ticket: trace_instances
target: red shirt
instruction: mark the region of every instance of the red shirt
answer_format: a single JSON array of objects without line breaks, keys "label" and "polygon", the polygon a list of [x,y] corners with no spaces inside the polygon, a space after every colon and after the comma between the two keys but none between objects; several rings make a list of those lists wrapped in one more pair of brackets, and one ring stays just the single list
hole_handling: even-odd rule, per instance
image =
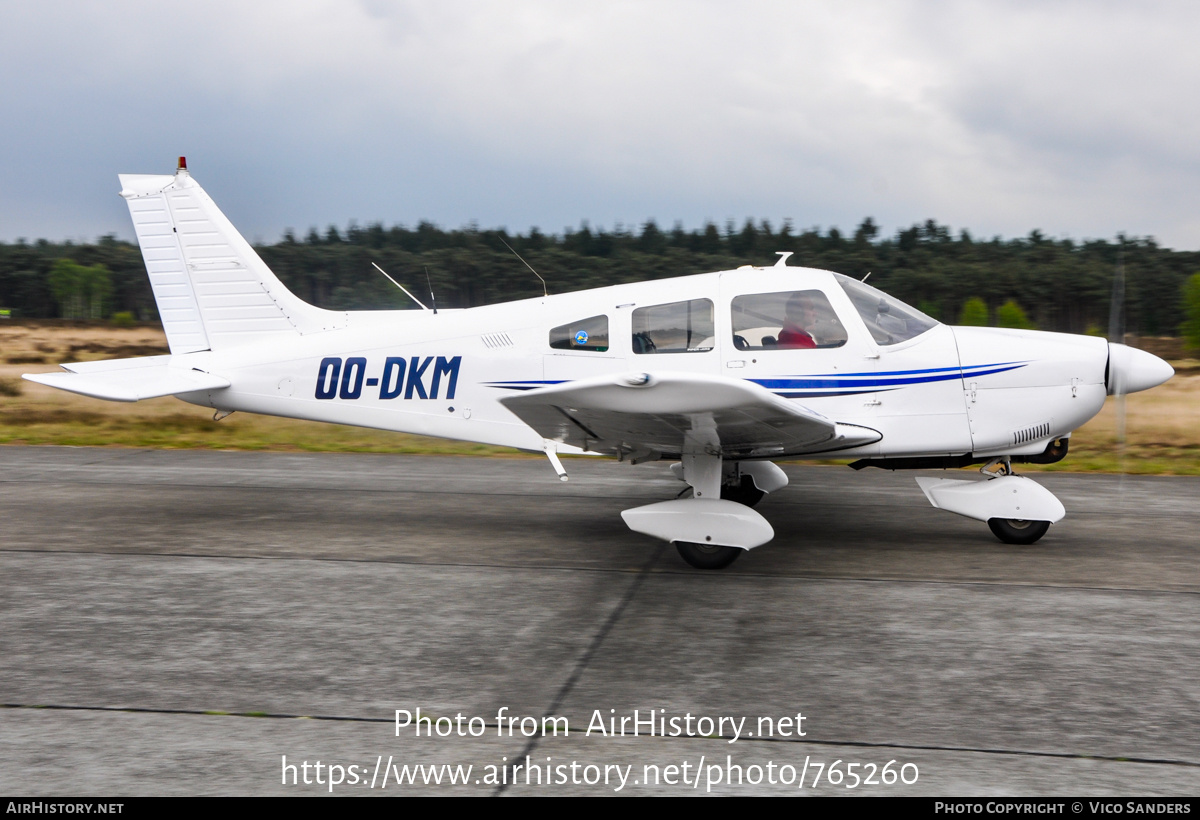
[{"label": "red shirt", "polygon": [[805,331],[795,327],[784,327],[780,332],[777,341],[777,348],[798,349],[813,349],[817,346],[812,336]]}]

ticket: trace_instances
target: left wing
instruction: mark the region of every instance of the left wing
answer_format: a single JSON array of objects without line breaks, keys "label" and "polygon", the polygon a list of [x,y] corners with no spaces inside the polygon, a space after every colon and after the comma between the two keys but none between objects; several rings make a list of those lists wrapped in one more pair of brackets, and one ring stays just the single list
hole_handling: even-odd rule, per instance
[{"label": "left wing", "polygon": [[539,388],[499,401],[546,439],[573,445],[589,451],[639,459],[678,455],[698,445],[709,451],[717,448],[723,457],[762,458],[829,451],[864,445],[879,440],[882,434],[869,428],[839,424],[794,401],[783,399],[759,385],[740,379],[683,372],[662,372],[608,375]]}]

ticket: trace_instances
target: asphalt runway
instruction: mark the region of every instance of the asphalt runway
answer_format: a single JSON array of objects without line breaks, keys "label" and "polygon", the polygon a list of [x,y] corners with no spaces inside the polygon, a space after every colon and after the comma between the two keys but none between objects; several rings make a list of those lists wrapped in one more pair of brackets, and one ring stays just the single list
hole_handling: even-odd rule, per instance
[{"label": "asphalt runway", "polygon": [[[692,570],[668,547],[624,528],[620,510],[673,497],[681,488],[664,465],[568,459],[569,483],[560,483],[545,460],[0,447],[0,793],[35,795],[248,794],[599,794],[1194,795],[1200,792],[1200,554],[1200,479],[1049,474],[1037,478],[1063,500],[1069,516],[1032,548],[1001,545],[982,524],[930,508],[910,474],[786,465],[792,485],[758,505],[777,537],[719,573]],[[396,730],[395,712],[419,710],[433,723]],[[569,735],[552,735],[547,717],[566,718]]]}]

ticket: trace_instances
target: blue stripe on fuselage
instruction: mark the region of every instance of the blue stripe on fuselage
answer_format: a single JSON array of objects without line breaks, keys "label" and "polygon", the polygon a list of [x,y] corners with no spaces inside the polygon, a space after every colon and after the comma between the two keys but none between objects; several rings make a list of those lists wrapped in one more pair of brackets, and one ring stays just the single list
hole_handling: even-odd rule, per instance
[{"label": "blue stripe on fuselage", "polygon": [[[818,390],[835,391],[839,388],[854,388],[849,394],[868,392],[872,389],[892,389],[903,386],[937,382],[957,379],[967,376],[983,376],[1024,367],[1028,363],[999,363],[992,365],[982,365],[963,368],[937,368],[886,373],[875,372],[840,374],[823,374],[812,376],[780,377],[748,380],[773,391]],[[842,393],[818,393],[813,395],[838,395]]]},{"label": "blue stripe on fuselage", "polygon": [[[967,377],[979,377],[1018,369],[1027,365],[1028,361],[998,363],[957,367],[930,368],[884,372],[872,371],[855,373],[819,374],[808,376],[788,376],[747,380],[772,391],[784,398],[805,398],[859,395],[864,393],[889,391],[908,386],[940,382]],[[495,388],[522,391],[563,383],[572,380],[520,380],[484,383]]]},{"label": "blue stripe on fuselage", "polygon": [[486,386],[504,389],[525,391],[563,383],[572,380],[520,380],[516,381],[490,382],[483,384]]}]

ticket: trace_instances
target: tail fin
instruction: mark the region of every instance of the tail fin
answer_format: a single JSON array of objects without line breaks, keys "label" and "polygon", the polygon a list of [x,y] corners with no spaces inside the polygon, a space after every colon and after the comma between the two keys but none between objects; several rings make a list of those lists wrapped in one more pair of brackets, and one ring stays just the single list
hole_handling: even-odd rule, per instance
[{"label": "tail fin", "polygon": [[324,310],[308,304],[289,292],[197,183],[191,177],[183,163],[175,175],[120,175],[121,195],[127,201],[171,352],[177,354],[206,350],[215,350],[345,327],[347,314]]}]

